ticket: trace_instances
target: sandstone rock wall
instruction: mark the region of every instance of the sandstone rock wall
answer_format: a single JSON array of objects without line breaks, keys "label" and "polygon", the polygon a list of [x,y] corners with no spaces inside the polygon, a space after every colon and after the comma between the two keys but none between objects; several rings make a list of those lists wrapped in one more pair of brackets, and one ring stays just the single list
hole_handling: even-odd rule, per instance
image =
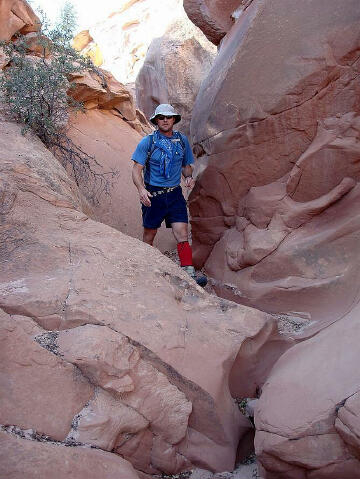
[{"label": "sandstone rock wall", "polygon": [[0,3],[0,40],[5,41],[9,41],[15,33],[19,32],[25,34],[38,31],[40,28],[40,22],[30,6],[25,0],[2,0]]},{"label": "sandstone rock wall", "polygon": [[[286,11],[282,2],[274,0],[253,1],[237,12],[238,19],[222,39],[218,57],[196,100],[191,129],[197,160],[197,184],[191,198],[192,227],[196,261],[212,276],[215,289],[221,296],[271,312],[281,312],[283,333],[293,332],[301,342],[284,353],[267,375],[255,413],[256,432],[255,445],[263,479],[341,479],[359,477],[359,446],[357,424],[359,420],[357,354],[359,303],[359,242],[360,236],[358,199],[360,190],[359,97],[359,3],[354,1],[343,3],[331,1],[288,2]],[[219,2],[208,2],[208,11]],[[198,7],[206,2],[188,2]],[[209,36],[209,25],[204,25],[204,30]],[[215,26],[218,18],[211,17]]]},{"label": "sandstone rock wall", "polygon": [[183,117],[181,128],[188,135],[192,108],[202,80],[210,68],[216,53],[216,47],[210,43],[199,29],[191,23],[183,8],[181,0],[163,0],[155,2],[147,1],[129,2],[103,20],[77,35],[74,40],[74,48],[92,57],[98,64],[112,72],[115,77],[132,89],[136,82],[136,100],[139,107],[149,119],[158,103],[171,103],[179,110]]},{"label": "sandstone rock wall", "polygon": [[217,45],[231,28],[234,22],[234,12],[242,6],[246,7],[250,0],[184,0],[184,8],[191,21],[201,29],[210,41]]},{"label": "sandstone rock wall", "polygon": [[355,186],[359,180],[358,154],[359,72],[359,3],[350,1],[343,5],[336,1],[293,2],[285,11],[281,2],[274,0],[257,1],[253,0],[224,38],[212,70],[202,85],[194,109],[192,123],[192,138],[197,156],[198,181],[191,198],[192,227],[196,262],[215,278],[216,291],[226,297],[270,311],[278,311],[307,320],[323,320],[329,322],[342,316],[352,302],[355,286],[351,258],[356,257],[359,231],[354,221],[350,230],[346,224],[358,215],[354,200],[357,194]]}]

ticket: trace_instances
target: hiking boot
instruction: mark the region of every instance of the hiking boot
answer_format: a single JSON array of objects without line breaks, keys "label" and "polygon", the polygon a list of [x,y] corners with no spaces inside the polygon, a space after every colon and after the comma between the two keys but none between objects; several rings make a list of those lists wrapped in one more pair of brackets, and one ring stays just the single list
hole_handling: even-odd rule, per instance
[{"label": "hiking boot", "polygon": [[205,287],[208,281],[206,276],[199,274],[197,275],[193,266],[183,266],[182,269],[188,273],[191,278],[195,280],[198,285],[202,287]]},{"label": "hiking boot", "polygon": [[199,286],[204,287],[207,285],[208,281],[207,277],[204,275],[200,273],[198,273],[195,278],[195,280]]}]

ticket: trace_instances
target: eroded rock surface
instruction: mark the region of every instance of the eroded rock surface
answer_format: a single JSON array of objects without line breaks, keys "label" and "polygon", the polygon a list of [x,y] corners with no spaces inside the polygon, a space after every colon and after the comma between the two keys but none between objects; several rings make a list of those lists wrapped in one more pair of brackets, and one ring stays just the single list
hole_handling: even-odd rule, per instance
[{"label": "eroded rock surface", "polygon": [[288,322],[298,325],[299,338],[312,337],[286,351],[271,370],[255,410],[256,426],[256,452],[262,465],[261,476],[266,479],[334,479],[359,477],[358,396],[360,380],[356,366],[358,362],[359,270],[358,263],[360,238],[359,207],[360,181],[359,104],[359,3],[352,1],[340,5],[337,1],[289,2],[285,11],[281,2],[274,0],[254,1],[243,11],[238,10],[236,22],[223,39],[212,70],[202,85],[195,105],[191,129],[197,160],[198,181],[191,199],[195,259],[214,279],[214,288],[221,296],[271,312],[283,312],[285,334]]},{"label": "eroded rock surface", "polygon": [[360,14],[359,4],[354,0],[342,5],[335,1],[293,2],[286,12],[278,0],[252,1],[224,38],[212,70],[202,85],[193,113],[192,136],[197,156],[198,181],[191,198],[191,205],[194,257],[198,266],[205,265],[206,270],[215,280],[215,289],[222,296],[269,311],[281,312],[304,321],[320,320],[328,323],[341,317],[351,306],[357,283],[356,262],[359,234],[357,219],[357,202],[359,174],[359,102],[359,38],[357,24]]},{"label": "eroded rock surface", "polygon": [[169,26],[163,36],[154,39],[150,45],[146,55],[145,61],[136,79],[136,92],[137,104],[147,117],[151,117],[157,105],[161,103],[171,103],[183,117],[179,126],[182,132],[189,134],[192,110],[201,82],[209,71],[216,54],[216,48],[204,36],[200,30],[189,22],[184,13],[183,16]]},{"label": "eroded rock surface", "polygon": [[141,134],[146,134],[152,131],[151,125],[138,114],[134,104],[134,99],[126,87],[115,79],[112,74],[104,70],[98,69],[97,70],[84,72],[78,75],[73,74],[71,79],[74,84],[74,88],[68,93],[78,101],[83,103],[86,110],[97,109],[109,111],[115,115],[119,116],[133,128]]},{"label": "eroded rock surface", "polygon": [[6,388],[4,381],[0,401],[0,424],[12,424],[24,429],[33,428],[40,432],[60,441],[65,439],[70,428],[73,417],[77,414],[93,395],[93,387],[84,377],[77,373],[77,369],[66,363],[58,357],[47,352],[36,341],[36,336],[44,331],[30,319],[19,316],[10,316],[1,310],[0,315],[1,341],[1,376],[11,381],[11,387]]},{"label": "eroded rock surface", "polygon": [[250,0],[184,0],[184,7],[187,14],[193,23],[199,27],[203,31],[210,41],[217,45],[233,25],[234,20],[233,13],[242,6],[246,7]]},{"label": "eroded rock surface", "polygon": [[258,457],[267,472],[265,479],[282,477],[322,479],[323,478],[360,478],[359,403],[360,373],[355,366],[359,360],[359,305],[351,313],[319,333],[313,338],[293,347],[282,356],[272,371],[265,385],[255,411],[257,432],[255,441]]},{"label": "eroded rock surface", "polygon": [[15,33],[19,32],[23,34],[39,31],[40,27],[40,22],[30,6],[25,0],[2,0],[0,4],[0,40],[9,41]]},{"label": "eroded rock surface", "polygon": [[[357,207],[359,192],[358,178],[360,172],[358,158],[360,147],[357,137],[359,129],[359,117],[352,113],[339,118],[332,118],[325,121],[313,142],[300,158],[289,174],[277,181],[265,186],[251,188],[239,203],[235,227],[226,230],[207,260],[208,271],[215,277],[221,271],[225,285],[218,285],[217,290],[226,297],[235,298],[248,304],[256,304],[269,311],[281,311],[310,320],[328,323],[339,318],[350,309],[357,291],[358,270],[356,261],[359,235]],[[238,285],[234,291],[226,287],[226,283]]]},{"label": "eroded rock surface", "polygon": [[[34,413],[41,407],[46,413],[47,394],[33,411],[30,405],[17,412],[10,406],[1,411],[3,424],[34,430],[40,436],[95,446],[122,455],[140,471],[151,474],[164,472],[173,474],[196,465],[214,471],[232,470],[238,442],[251,426],[240,413],[229,391],[231,369],[246,339],[256,339],[273,319],[263,313],[210,296],[160,252],[105,225],[92,221],[81,210],[81,196],[63,169],[38,140],[21,136],[19,127],[10,123],[0,122],[1,160],[1,248],[0,304],[4,317],[19,324],[20,331],[34,352],[17,366],[18,375],[6,371],[1,381],[13,380],[13,391],[24,391],[39,375],[38,368],[46,374],[53,363],[57,370],[57,377],[66,386],[55,397],[52,389],[51,409],[57,411],[52,401],[58,401],[61,406],[56,414],[62,421],[49,423]],[[2,385],[3,402],[8,405],[12,399],[8,388]],[[18,333],[13,331],[5,326],[6,337],[17,338]],[[71,400],[80,397],[75,407]]]},{"label": "eroded rock surface", "polygon": [[5,478],[20,479],[24,478],[31,479],[36,479],[50,477],[54,479],[65,479],[72,477],[79,479],[138,479],[139,477],[131,465],[119,456],[86,447],[71,447],[25,439],[0,431],[0,475]]}]

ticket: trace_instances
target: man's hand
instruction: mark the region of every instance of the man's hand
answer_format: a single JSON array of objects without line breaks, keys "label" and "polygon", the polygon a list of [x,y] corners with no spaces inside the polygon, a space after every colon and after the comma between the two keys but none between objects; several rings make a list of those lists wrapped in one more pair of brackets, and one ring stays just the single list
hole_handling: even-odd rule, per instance
[{"label": "man's hand", "polygon": [[145,206],[150,207],[151,203],[150,198],[153,196],[146,189],[144,185],[142,172],[144,167],[140,164],[134,161],[134,163],[132,171],[132,178],[134,183],[138,190],[141,203]]},{"label": "man's hand", "polygon": [[192,176],[187,176],[189,177],[186,177],[184,182],[186,187],[189,188],[193,188],[195,184],[195,181]]},{"label": "man's hand", "polygon": [[140,200],[141,202],[144,206],[149,207],[151,206],[151,202],[150,198],[152,197],[151,193],[149,192],[144,188],[140,189],[139,188],[139,192]]}]

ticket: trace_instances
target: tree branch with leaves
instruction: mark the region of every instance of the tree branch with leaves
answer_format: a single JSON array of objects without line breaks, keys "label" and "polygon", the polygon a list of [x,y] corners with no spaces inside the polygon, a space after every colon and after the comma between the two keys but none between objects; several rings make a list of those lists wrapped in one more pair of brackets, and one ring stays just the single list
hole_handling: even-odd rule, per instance
[{"label": "tree branch with leaves", "polygon": [[72,48],[71,42],[76,24],[74,8],[71,3],[66,2],[55,26],[51,26],[42,10],[38,12],[42,22],[42,29],[37,33],[36,44],[36,55],[30,55],[31,47],[26,36],[20,35],[10,42],[1,42],[0,44],[9,60],[9,63],[0,79],[0,90],[9,115],[23,126],[23,133],[31,129],[54,154],[65,168],[70,171],[78,186],[82,185],[88,199],[95,204],[99,203],[101,195],[110,193],[111,179],[117,175],[116,171],[103,172],[95,158],[85,152],[67,136],[69,116],[70,111],[84,111],[83,104],[72,98],[69,93],[74,86],[70,80],[72,76],[87,70],[98,71],[89,58],[85,58]]}]

